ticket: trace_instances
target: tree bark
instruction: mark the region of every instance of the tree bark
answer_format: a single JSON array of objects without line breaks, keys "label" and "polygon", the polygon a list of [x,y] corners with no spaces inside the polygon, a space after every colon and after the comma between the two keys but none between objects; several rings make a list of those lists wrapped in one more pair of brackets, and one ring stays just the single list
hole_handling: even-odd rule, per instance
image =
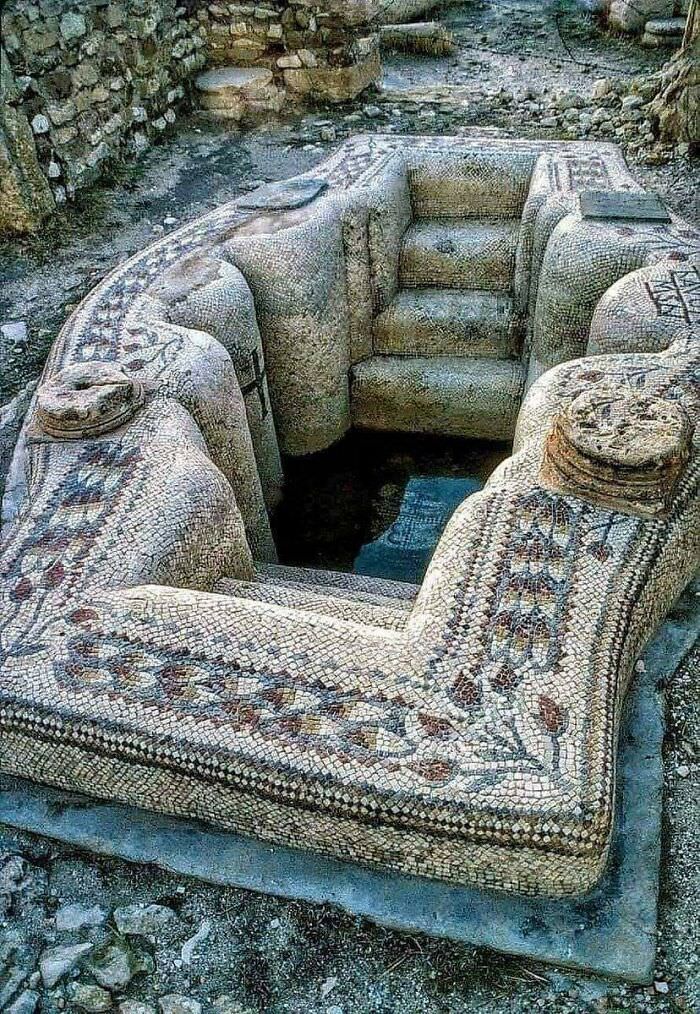
[{"label": "tree bark", "polygon": [[682,46],[661,72],[661,89],[652,104],[651,111],[658,123],[659,134],[662,140],[685,142],[696,148],[700,143],[700,0],[691,0]]}]

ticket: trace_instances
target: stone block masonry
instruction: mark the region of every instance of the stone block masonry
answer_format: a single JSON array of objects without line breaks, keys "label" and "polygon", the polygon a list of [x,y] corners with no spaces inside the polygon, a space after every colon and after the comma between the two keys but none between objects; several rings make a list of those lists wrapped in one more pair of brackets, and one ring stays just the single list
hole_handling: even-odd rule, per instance
[{"label": "stone block masonry", "polygon": [[256,67],[268,69],[272,74],[270,96],[257,104],[275,112],[283,104],[303,101],[309,96],[329,101],[341,101],[353,98],[378,78],[380,70],[377,32],[372,25],[373,11],[350,4],[349,9],[335,10],[333,4],[309,4],[301,0],[285,0],[263,5],[228,3],[212,3],[199,13],[207,25],[207,45],[209,60],[213,66]]},{"label": "stone block masonry", "polygon": [[263,68],[271,74],[268,88],[254,99],[236,94],[234,105],[242,111],[231,119],[279,111],[285,103],[299,103],[311,96],[332,101],[352,98],[378,78],[380,69],[377,36],[370,26],[377,13],[372,4],[322,5],[286,0],[258,6],[197,0],[35,0],[8,0],[2,11],[2,109],[0,113],[0,231],[32,232],[56,208],[102,176],[110,162],[140,153],[168,129],[187,106],[197,72],[205,67]]},{"label": "stone block masonry", "polygon": [[5,213],[0,218],[0,228],[33,229],[54,207],[71,199],[78,190],[99,178],[111,161],[141,151],[173,124],[187,102],[192,75],[205,64],[206,27],[197,16],[196,5],[175,0],[83,0],[79,3],[68,0],[7,0],[2,11],[3,100],[0,115],[0,191],[5,199]]}]

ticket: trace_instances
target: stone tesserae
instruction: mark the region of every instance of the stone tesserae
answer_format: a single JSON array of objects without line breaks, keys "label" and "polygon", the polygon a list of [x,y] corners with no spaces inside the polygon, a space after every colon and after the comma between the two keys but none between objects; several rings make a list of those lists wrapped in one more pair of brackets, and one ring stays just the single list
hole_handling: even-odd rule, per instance
[{"label": "stone tesserae", "polygon": [[[618,145],[606,141],[517,138],[477,131],[439,134],[355,133],[308,170],[221,202],[119,262],[75,307],[59,331],[24,416],[5,479],[0,550],[0,769],[5,779],[0,821],[101,852],[142,860],[143,843],[191,833],[201,845],[159,857],[163,866],[206,879],[305,900],[329,901],[380,922],[641,982],[653,979],[661,787],[652,764],[645,775],[634,723],[648,731],[659,764],[663,726],[654,687],[695,621],[673,619],[700,562],[700,231],[633,176]],[[440,521],[420,579],[296,564],[281,555],[276,523],[292,462],[324,454],[356,435],[502,443],[508,455]],[[314,92],[318,61],[286,54],[275,64],[208,68],[197,83],[206,114],[239,125],[251,112],[281,113],[280,89]],[[669,37],[658,16],[686,23],[682,11],[611,2],[606,17],[617,30]],[[393,44],[452,50],[444,30],[406,32],[385,17]],[[64,970],[60,953],[45,975],[55,985],[84,959],[80,941]],[[114,989],[91,972],[108,999],[72,998],[81,1010],[108,1010]],[[422,507],[417,493],[400,537],[418,539]],[[378,35],[362,52],[363,67],[380,68]],[[558,929],[524,944],[526,923]],[[637,919],[641,940],[614,944]],[[643,792],[653,812],[643,832]]]}]

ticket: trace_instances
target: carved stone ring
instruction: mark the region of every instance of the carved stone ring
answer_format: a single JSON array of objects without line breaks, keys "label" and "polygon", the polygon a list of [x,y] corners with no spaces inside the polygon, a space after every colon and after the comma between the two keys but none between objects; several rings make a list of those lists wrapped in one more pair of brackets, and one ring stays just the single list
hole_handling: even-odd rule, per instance
[{"label": "carved stone ring", "polygon": [[143,404],[145,396],[144,385],[116,364],[97,361],[69,365],[39,387],[35,420],[48,435],[63,439],[78,439],[96,436],[115,429],[128,421]]},{"label": "carved stone ring", "polygon": [[558,490],[625,512],[652,517],[664,512],[690,457],[693,428],[683,405],[642,392],[602,383],[579,395],[556,418],[546,442],[541,475],[546,483]]}]

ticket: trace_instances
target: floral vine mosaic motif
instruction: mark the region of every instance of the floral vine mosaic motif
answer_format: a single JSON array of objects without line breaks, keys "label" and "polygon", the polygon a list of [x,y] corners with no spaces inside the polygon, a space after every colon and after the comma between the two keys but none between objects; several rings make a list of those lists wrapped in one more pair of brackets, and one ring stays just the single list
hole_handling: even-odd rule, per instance
[{"label": "floral vine mosaic motif", "polygon": [[[589,890],[605,866],[613,819],[617,725],[636,656],[698,563],[699,520],[697,422],[700,409],[700,235],[676,217],[587,217],[580,198],[588,190],[632,198],[639,192],[614,145],[371,136],[351,139],[307,178],[267,187],[182,228],[121,265],[90,294],[66,324],[53,349],[16,451],[3,528],[0,669],[0,769],[50,784],[206,821],[266,840],[398,871],[528,894],[569,895]],[[268,519],[283,487],[280,452],[306,454],[329,446],[353,426],[513,440],[513,455],[451,516],[420,587],[374,578],[278,565]]]}]

